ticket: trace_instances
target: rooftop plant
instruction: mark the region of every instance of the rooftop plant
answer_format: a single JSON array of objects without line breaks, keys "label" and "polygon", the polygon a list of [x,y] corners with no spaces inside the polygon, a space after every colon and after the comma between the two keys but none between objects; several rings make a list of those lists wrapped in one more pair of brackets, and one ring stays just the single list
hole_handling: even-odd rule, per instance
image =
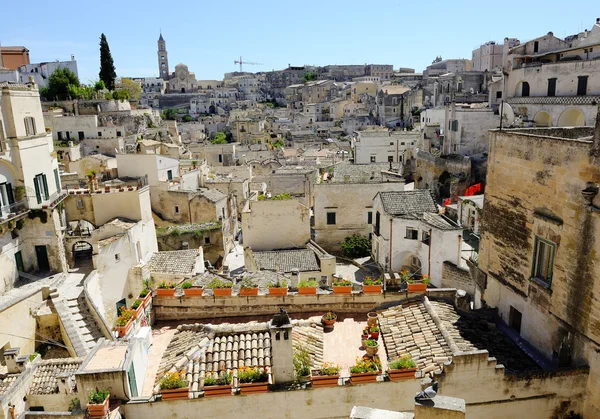
[{"label": "rooftop plant", "polygon": [[241,282],[240,284],[240,288],[245,289],[252,289],[257,287],[257,285],[252,279],[248,278],[244,278]]},{"label": "rooftop plant", "polygon": [[190,281],[186,281],[181,284],[182,289],[187,289],[192,288],[192,283]]},{"label": "rooftop plant", "polygon": [[268,283],[268,287],[271,288],[287,288],[287,282],[284,280],[277,279],[276,281],[272,281]]},{"label": "rooftop plant", "polygon": [[143,298],[147,296],[150,291],[148,288],[145,288],[140,292],[139,296]]},{"label": "rooftop plant", "polygon": [[233,283],[232,282],[223,280],[219,278],[215,277],[211,282],[204,286],[206,287],[204,288],[211,289],[231,288],[233,287]]},{"label": "rooftop plant", "polygon": [[365,346],[370,347],[374,347],[378,346],[378,344],[376,340],[371,339],[367,339],[366,341],[365,339]]},{"label": "rooftop plant", "polygon": [[381,285],[382,283],[382,279],[381,277],[375,278],[373,278],[369,276],[367,276],[364,281],[364,285]]},{"label": "rooftop plant", "polygon": [[416,368],[416,364],[414,360],[412,359],[410,355],[404,355],[400,357],[396,357],[391,361],[388,364],[389,369],[396,370],[405,369]]},{"label": "rooftop plant", "polygon": [[175,288],[175,284],[169,283],[164,282],[166,281],[162,281],[158,286],[158,288],[163,289],[173,289]]},{"label": "rooftop plant", "polygon": [[294,349],[293,358],[293,363],[296,374],[297,377],[308,376],[310,373],[310,369],[311,361],[310,352],[303,346],[299,346]]},{"label": "rooftop plant", "polygon": [[102,404],[108,398],[109,394],[109,390],[96,388],[96,389],[91,391],[88,395],[88,403],[93,404]]},{"label": "rooftop plant", "polygon": [[167,372],[161,379],[159,384],[161,390],[168,390],[182,388],[186,387],[189,383],[182,377],[186,376],[184,371],[179,372]]},{"label": "rooftop plant", "polygon": [[267,195],[260,195],[258,198],[259,201],[268,200],[288,200],[292,199],[292,196],[290,194],[286,193],[282,193],[278,195],[274,195],[269,198],[268,199]]},{"label": "rooftop plant", "polygon": [[299,281],[297,286],[298,288],[305,287],[317,287],[318,285],[318,281],[314,279],[307,279],[309,280],[304,279],[304,280]]},{"label": "rooftop plant", "polygon": [[381,371],[381,364],[378,358],[370,358],[357,358],[355,365],[350,368],[350,372],[356,374],[356,373],[377,372]]},{"label": "rooftop plant", "polygon": [[137,309],[141,304],[141,300],[137,299],[136,299],[132,305],[131,309]]},{"label": "rooftop plant", "polygon": [[245,383],[264,382],[268,380],[268,375],[267,371],[263,369],[259,369],[258,367],[245,367],[238,369],[238,379],[240,383]]},{"label": "rooftop plant", "polygon": [[411,278],[411,276],[410,271],[406,270],[404,270],[400,272],[401,280],[403,282],[408,282]]},{"label": "rooftop plant", "polygon": [[120,315],[117,317],[116,324],[118,327],[122,327],[126,326],[133,317],[135,310],[129,309],[125,307],[121,307],[120,311]]},{"label": "rooftop plant", "polygon": [[333,320],[337,319],[337,315],[331,311],[329,311],[322,317],[326,320]]},{"label": "rooftop plant", "polygon": [[226,385],[230,385],[232,380],[232,374],[229,372],[227,372],[223,375],[218,378],[214,379],[212,373],[208,372],[206,372],[204,379],[204,386]]},{"label": "rooftop plant", "polygon": [[357,235],[353,235],[345,238],[340,244],[341,250],[343,255],[349,258],[356,258],[360,257],[369,256],[371,251],[371,242],[368,237]]},{"label": "rooftop plant", "polygon": [[333,286],[351,286],[352,284],[353,283],[349,280],[345,279],[334,279],[333,282]]},{"label": "rooftop plant", "polygon": [[414,276],[407,280],[407,282],[412,284],[415,283],[421,282],[428,285],[430,283],[430,279],[428,275],[424,274],[423,274],[420,279],[415,278]]},{"label": "rooftop plant", "polygon": [[320,367],[318,370],[319,371],[321,375],[338,375],[340,370],[340,366],[336,364],[329,362],[324,362]]},{"label": "rooftop plant", "polygon": [[373,333],[379,332],[379,330],[378,326],[374,325],[370,327],[369,331]]}]

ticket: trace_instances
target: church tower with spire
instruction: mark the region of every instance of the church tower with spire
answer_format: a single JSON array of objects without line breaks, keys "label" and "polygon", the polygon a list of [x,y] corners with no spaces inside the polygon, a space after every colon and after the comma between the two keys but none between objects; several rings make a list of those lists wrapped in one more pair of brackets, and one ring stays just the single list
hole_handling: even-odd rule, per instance
[{"label": "church tower with spire", "polygon": [[161,31],[158,41],[158,57],[159,77],[164,80],[168,80],[169,76],[169,72],[168,55],[166,48],[166,43],[163,37]]}]

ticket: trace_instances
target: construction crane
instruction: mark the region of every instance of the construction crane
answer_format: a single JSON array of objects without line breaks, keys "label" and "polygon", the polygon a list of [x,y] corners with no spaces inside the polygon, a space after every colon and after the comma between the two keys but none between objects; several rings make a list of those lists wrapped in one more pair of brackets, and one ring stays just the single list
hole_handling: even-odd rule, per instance
[{"label": "construction crane", "polygon": [[243,68],[242,66],[246,64],[249,65],[263,65],[260,63],[251,62],[247,61],[243,61],[241,55],[239,61],[238,60],[234,60],[234,64],[239,64],[240,68],[240,72],[243,72]]}]

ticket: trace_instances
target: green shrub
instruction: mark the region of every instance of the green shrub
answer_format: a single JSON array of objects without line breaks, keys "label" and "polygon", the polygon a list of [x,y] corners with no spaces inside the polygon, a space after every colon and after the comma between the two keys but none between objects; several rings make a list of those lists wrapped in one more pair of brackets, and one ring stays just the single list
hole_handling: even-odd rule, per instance
[{"label": "green shrub", "polygon": [[355,258],[369,256],[371,249],[371,241],[365,236],[354,235],[345,238],[340,245],[343,255],[349,258]]},{"label": "green shrub", "polygon": [[175,288],[175,284],[170,283],[166,283],[165,280],[158,285],[158,288],[163,289],[173,289]]},{"label": "green shrub", "polygon": [[35,352],[33,353],[29,356],[29,360],[30,362],[34,360],[39,354],[40,353]]},{"label": "green shrub", "polygon": [[214,289],[231,288],[233,287],[233,283],[229,281],[222,280],[219,278],[214,278],[210,283],[205,286],[205,288],[210,289]]},{"label": "green shrub", "polygon": [[187,386],[188,382],[183,378],[185,374],[183,370],[180,372],[168,372],[161,378],[160,383],[160,390],[167,390],[183,388]]},{"label": "green shrub", "polygon": [[394,358],[392,361],[388,363],[389,370],[390,369],[397,370],[413,368],[416,368],[416,364],[414,360],[412,359],[410,355],[402,355],[404,356]]},{"label": "green shrub", "polygon": [[296,374],[297,377],[306,376],[310,375],[311,356],[309,351],[303,346],[299,346],[294,349],[293,356],[293,363]]},{"label": "green shrub", "polygon": [[352,282],[348,280],[344,279],[334,279],[333,282],[333,286],[351,286],[352,284]]},{"label": "green shrub", "polygon": [[249,278],[245,278],[241,281],[240,286],[240,288],[245,289],[252,289],[257,287],[257,284]]},{"label": "green shrub", "polygon": [[186,281],[181,284],[182,289],[187,289],[192,288],[192,283],[190,281]]},{"label": "green shrub", "polygon": [[373,278],[369,276],[368,275],[365,279],[363,284],[366,285],[381,285],[382,283],[382,279],[381,277],[377,278]]},{"label": "green shrub", "polygon": [[131,308],[134,309],[138,309],[141,304],[141,300],[137,299],[136,299],[132,305]]},{"label": "green shrub", "polygon": [[102,404],[108,398],[109,394],[109,390],[103,389],[101,390],[97,388],[96,389],[90,392],[88,396],[88,402],[91,404]]},{"label": "green shrub", "polygon": [[272,281],[267,284],[267,287],[270,288],[287,288],[287,282],[284,280],[282,281],[278,279],[277,281]]},{"label": "green shrub", "polygon": [[189,115],[185,115],[184,117],[183,115],[182,121],[185,122],[189,122],[193,121],[193,118]]},{"label": "green shrub", "polygon": [[305,287],[317,287],[318,285],[318,281],[314,279],[311,279],[307,280],[303,280],[299,281],[297,286],[298,288]]}]

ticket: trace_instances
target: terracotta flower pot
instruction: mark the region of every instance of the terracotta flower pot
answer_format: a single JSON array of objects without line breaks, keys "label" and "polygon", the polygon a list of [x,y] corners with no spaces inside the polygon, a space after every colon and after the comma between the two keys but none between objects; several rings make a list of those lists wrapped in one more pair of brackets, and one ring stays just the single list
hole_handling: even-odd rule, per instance
[{"label": "terracotta flower pot", "polygon": [[232,288],[213,288],[215,289],[212,289],[214,297],[224,297],[231,296],[232,294]]},{"label": "terracotta flower pot", "polygon": [[134,317],[135,319],[139,319],[143,316],[144,312],[144,306],[142,302],[136,309]]},{"label": "terracotta flower pot", "polygon": [[133,319],[130,319],[128,323],[124,326],[116,326],[116,330],[118,334],[119,337],[123,337],[127,335],[131,329],[133,324]]},{"label": "terracotta flower pot", "polygon": [[381,293],[382,291],[382,286],[380,285],[363,285],[363,292],[366,293]]},{"label": "terracotta flower pot", "polygon": [[366,348],[366,340],[370,339],[368,335],[362,335],[361,338],[361,344],[362,348]]},{"label": "terracotta flower pot", "polygon": [[268,391],[268,382],[258,382],[256,383],[243,383],[239,384],[240,392],[242,394],[248,394],[267,393]]},{"label": "terracotta flower pot", "polygon": [[376,340],[380,337],[379,336],[380,332],[370,332],[369,335],[370,335],[371,339]]},{"label": "terracotta flower pot", "polygon": [[427,284],[423,283],[408,283],[408,292],[425,292],[427,288]]},{"label": "terracotta flower pot", "polygon": [[406,369],[392,370],[393,369],[388,370],[388,375],[390,379],[390,380],[395,381],[405,380],[409,379],[413,379],[415,378],[416,368],[408,368],[410,369]]},{"label": "terracotta flower pot", "polygon": [[288,289],[286,288],[268,288],[269,292],[269,296],[270,295],[284,296],[288,294]]},{"label": "terracotta flower pot", "polygon": [[378,375],[382,372],[367,372],[365,373],[351,373],[351,384],[355,384],[374,383],[376,382],[377,375]]},{"label": "terracotta flower pot", "polygon": [[317,287],[299,287],[298,290],[298,294],[301,295],[315,295]]},{"label": "terracotta flower pot", "polygon": [[152,294],[151,292],[147,292],[149,293],[144,297],[137,297],[142,300],[142,305],[145,307],[147,307],[150,303],[152,299]]},{"label": "terracotta flower pot", "polygon": [[204,386],[203,390],[204,392],[204,397],[210,397],[223,396],[232,395],[232,390],[231,385],[214,385],[210,386]]},{"label": "terracotta flower pot", "polygon": [[175,289],[166,289],[158,288],[156,291],[158,296],[174,296],[175,294]]},{"label": "terracotta flower pot", "polygon": [[367,354],[371,357],[375,356],[378,352],[378,346],[366,346],[364,347]]},{"label": "terracotta flower pot", "polygon": [[100,404],[95,404],[91,403],[87,404],[87,408],[88,412],[90,418],[104,418],[109,412],[109,401],[110,395],[108,395],[104,402]]},{"label": "terracotta flower pot", "polygon": [[239,296],[258,296],[259,288],[240,288],[239,292]]},{"label": "terracotta flower pot", "polygon": [[160,390],[160,394],[162,395],[162,399],[165,400],[183,400],[188,399],[189,391],[189,387],[185,387],[185,388],[174,389],[170,390]]},{"label": "terracotta flower pot", "polygon": [[332,326],[336,323],[337,319],[337,317],[333,319],[327,320],[329,319],[325,319],[325,315],[323,315],[322,318],[322,323],[326,326]]},{"label": "terracotta flower pot", "polygon": [[333,286],[333,293],[336,294],[351,294],[352,292],[352,286]]},{"label": "terracotta flower pot", "polygon": [[377,324],[377,313],[375,312],[369,312],[367,315],[367,323],[369,327]]},{"label": "terracotta flower pot", "polygon": [[320,371],[313,371],[310,378],[313,388],[326,387],[333,387],[338,386],[339,376],[337,375],[319,375]]},{"label": "terracotta flower pot", "polygon": [[188,288],[183,290],[186,297],[199,297],[203,295],[203,288]]}]

